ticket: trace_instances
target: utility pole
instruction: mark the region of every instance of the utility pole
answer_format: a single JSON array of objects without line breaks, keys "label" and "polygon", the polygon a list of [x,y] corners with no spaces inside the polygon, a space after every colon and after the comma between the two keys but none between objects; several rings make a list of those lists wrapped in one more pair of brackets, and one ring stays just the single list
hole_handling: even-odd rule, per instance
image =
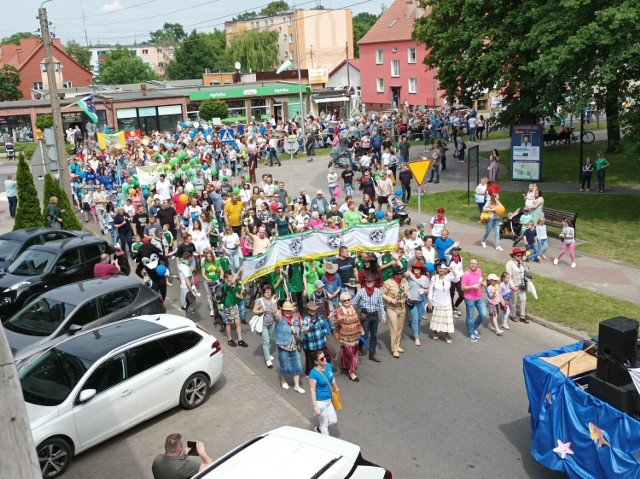
[{"label": "utility pole", "polygon": [[347,115],[351,116],[352,109],[353,109],[352,105],[351,96],[350,70],[350,63],[348,45],[347,41],[345,45],[346,61],[345,59],[347,70],[347,83],[348,91],[347,89],[348,103],[348,108]]},{"label": "utility pole", "polygon": [[[42,6],[52,0],[45,0],[41,5],[38,11],[38,18],[40,22],[40,28],[44,50],[45,58],[45,66],[47,74],[53,121],[53,129],[54,129],[59,168],[58,172],[62,188],[68,196],[72,205],[71,183],[68,165],[68,156],[66,151],[62,117],[52,53],[52,41],[49,29],[49,24],[46,9]],[[46,197],[44,201],[49,201]]]},{"label": "utility pole", "polygon": [[298,15],[299,11],[294,8],[294,16],[295,21],[294,25],[295,41],[296,49],[297,67],[297,71],[299,91],[300,110],[303,145],[306,140],[305,121],[306,121],[305,108],[305,104],[303,103],[302,84],[301,74],[300,51],[300,41],[298,31]]}]

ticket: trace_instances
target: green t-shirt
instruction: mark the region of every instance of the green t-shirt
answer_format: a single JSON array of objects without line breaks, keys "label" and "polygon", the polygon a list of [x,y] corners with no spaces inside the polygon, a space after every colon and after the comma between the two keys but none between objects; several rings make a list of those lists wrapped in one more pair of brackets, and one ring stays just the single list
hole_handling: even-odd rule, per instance
[{"label": "green t-shirt", "polygon": [[133,252],[137,252],[142,245],[142,242],[134,242],[131,247],[131,248]]},{"label": "green t-shirt", "polygon": [[229,307],[238,304],[242,301],[242,298],[238,298],[237,295],[241,290],[241,286],[238,282],[233,285],[230,285],[226,282],[223,287],[224,297],[223,305]]},{"label": "green t-shirt", "polygon": [[202,269],[204,269],[207,278],[213,281],[218,281],[220,277],[220,266],[217,260],[212,261],[214,262],[210,262],[204,261],[202,263]]},{"label": "green t-shirt", "polygon": [[313,261],[313,266],[311,266],[311,263],[307,262],[304,263],[304,272],[307,283],[307,296],[313,293],[315,288],[314,288],[313,284],[316,280],[320,278],[322,271],[321,263],[318,261]]},{"label": "green t-shirt", "polygon": [[[382,265],[385,265],[390,263],[393,261],[393,257],[390,252],[385,252],[381,257],[381,261]],[[391,278],[392,276],[392,271],[393,267],[387,267],[389,268],[382,269],[382,280],[383,282]]]},{"label": "green t-shirt", "polygon": [[343,220],[346,226],[348,227],[354,225],[360,224],[361,219],[361,215],[358,211],[354,211],[348,210],[347,211],[343,213]]},{"label": "green t-shirt", "polygon": [[268,275],[268,280],[274,291],[273,290],[274,295],[278,297],[281,301],[286,299],[285,283],[286,283],[286,274],[282,273],[283,280],[279,284],[277,289],[275,285],[279,278],[280,274],[273,272]]},{"label": "green t-shirt", "polygon": [[231,271],[230,263],[228,258],[226,257],[222,257],[217,260],[220,267],[224,272],[225,273]]},{"label": "green t-shirt", "polygon": [[596,159],[595,166],[596,171],[600,170],[609,164],[608,160],[604,157],[598,159]]},{"label": "green t-shirt", "polygon": [[288,217],[286,216],[281,220],[277,215],[274,221],[277,231],[278,236],[283,236],[291,234],[289,230],[289,224],[290,222]]},{"label": "green t-shirt", "polygon": [[289,291],[293,293],[296,292],[304,292],[303,273],[303,268],[302,263],[294,263],[289,266]]},{"label": "green t-shirt", "polygon": [[215,226],[211,228],[209,236],[209,241],[211,246],[216,247],[217,247],[218,243],[219,236],[218,231],[217,231]]}]

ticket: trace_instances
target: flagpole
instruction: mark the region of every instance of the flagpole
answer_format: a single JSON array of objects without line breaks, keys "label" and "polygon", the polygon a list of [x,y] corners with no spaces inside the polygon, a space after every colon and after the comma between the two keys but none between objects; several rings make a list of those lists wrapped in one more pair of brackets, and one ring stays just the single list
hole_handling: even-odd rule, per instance
[{"label": "flagpole", "polygon": [[61,108],[61,111],[65,110],[74,106],[77,106],[77,104],[79,101],[83,101],[95,95],[89,95],[85,97],[64,107]]}]

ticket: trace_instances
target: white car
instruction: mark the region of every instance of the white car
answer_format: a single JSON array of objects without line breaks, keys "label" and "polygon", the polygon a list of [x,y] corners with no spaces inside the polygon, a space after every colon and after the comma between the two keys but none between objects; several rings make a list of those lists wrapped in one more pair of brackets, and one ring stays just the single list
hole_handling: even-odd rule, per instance
[{"label": "white car", "polygon": [[286,426],[271,431],[252,439],[223,456],[192,479],[235,479],[239,478],[286,479],[315,478],[321,479],[392,479],[391,472],[364,459],[359,446],[336,438],[303,429]]},{"label": "white car", "polygon": [[189,410],[199,406],[206,400],[209,389],[223,373],[223,354],[218,340],[186,318],[168,314],[141,316],[96,328],[68,339],[45,351],[20,372],[20,380],[43,477],[52,479],[63,473],[73,456],[131,427],[178,405]]}]

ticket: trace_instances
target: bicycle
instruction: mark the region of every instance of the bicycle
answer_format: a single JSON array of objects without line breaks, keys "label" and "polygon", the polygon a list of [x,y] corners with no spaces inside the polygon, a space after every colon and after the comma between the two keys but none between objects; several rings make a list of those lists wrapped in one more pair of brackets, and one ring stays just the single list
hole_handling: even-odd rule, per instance
[{"label": "bicycle", "polygon": [[[584,130],[582,133],[582,141],[586,144],[592,144],[595,140],[595,135],[592,131]],[[572,126],[570,129],[570,142],[576,143],[580,141],[580,137],[578,133],[577,134]]]}]

